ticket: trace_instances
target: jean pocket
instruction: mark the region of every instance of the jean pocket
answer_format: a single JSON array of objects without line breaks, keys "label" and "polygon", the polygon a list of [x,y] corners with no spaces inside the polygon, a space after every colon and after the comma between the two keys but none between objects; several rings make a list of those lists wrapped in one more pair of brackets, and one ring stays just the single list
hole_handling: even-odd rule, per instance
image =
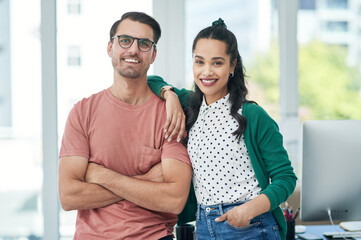
[{"label": "jean pocket", "polygon": [[275,225],[274,227],[273,225],[273,229],[272,227],[275,239],[280,240],[281,240],[281,238],[279,230],[279,226],[277,225]]},{"label": "jean pocket", "polygon": [[257,227],[262,223],[258,222],[255,222],[249,225],[250,226],[242,227],[236,227],[232,225],[226,220],[225,222],[227,226],[233,229],[233,230],[240,231],[245,231],[252,230]]}]

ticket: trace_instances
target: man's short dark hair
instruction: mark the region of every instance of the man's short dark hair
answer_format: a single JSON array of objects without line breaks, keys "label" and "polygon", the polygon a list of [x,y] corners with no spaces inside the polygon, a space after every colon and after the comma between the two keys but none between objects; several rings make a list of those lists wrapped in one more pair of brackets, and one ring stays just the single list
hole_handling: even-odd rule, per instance
[{"label": "man's short dark hair", "polygon": [[152,17],[142,12],[128,12],[124,14],[123,13],[122,17],[113,24],[110,30],[110,40],[115,34],[118,26],[123,20],[128,19],[139,22],[145,24],[149,26],[153,29],[153,33],[154,37],[153,42],[157,43],[161,36],[161,29],[159,23]]}]

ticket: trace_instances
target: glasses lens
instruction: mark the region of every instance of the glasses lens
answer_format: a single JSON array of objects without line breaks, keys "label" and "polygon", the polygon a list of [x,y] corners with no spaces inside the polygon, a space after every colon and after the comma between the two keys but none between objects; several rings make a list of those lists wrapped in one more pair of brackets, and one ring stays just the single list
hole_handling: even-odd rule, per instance
[{"label": "glasses lens", "polygon": [[122,35],[124,36],[119,36],[119,45],[124,48],[127,48],[131,46],[134,40],[134,39],[128,36]]},{"label": "glasses lens", "polygon": [[148,51],[150,50],[152,46],[152,42],[150,40],[146,39],[139,39],[138,42],[138,46],[140,50],[144,51]]}]

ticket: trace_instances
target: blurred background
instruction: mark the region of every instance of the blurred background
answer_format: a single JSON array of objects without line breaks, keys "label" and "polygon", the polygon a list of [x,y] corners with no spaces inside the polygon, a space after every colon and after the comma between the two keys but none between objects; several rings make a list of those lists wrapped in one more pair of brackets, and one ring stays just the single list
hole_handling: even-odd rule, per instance
[{"label": "blurred background", "polygon": [[[161,24],[162,36],[158,44],[158,57],[148,73],[159,75],[174,86],[191,89],[193,82],[191,46],[195,35],[202,29],[221,17],[238,39],[239,50],[244,62],[248,81],[249,97],[263,107],[279,124],[284,137],[284,142],[297,175],[301,178],[301,133],[302,123],[307,120],[338,119],[361,119],[361,0],[176,0],[134,0],[130,1],[108,0],[0,0],[0,240],[25,239],[73,239],[76,211],[66,212],[61,210],[57,196],[57,156],[68,112],[77,101],[109,87],[113,79],[113,69],[106,51],[111,26],[126,11],[143,11],[155,17]],[[49,23],[55,23],[53,28],[41,27]],[[49,43],[47,35],[55,36],[54,41]]]}]

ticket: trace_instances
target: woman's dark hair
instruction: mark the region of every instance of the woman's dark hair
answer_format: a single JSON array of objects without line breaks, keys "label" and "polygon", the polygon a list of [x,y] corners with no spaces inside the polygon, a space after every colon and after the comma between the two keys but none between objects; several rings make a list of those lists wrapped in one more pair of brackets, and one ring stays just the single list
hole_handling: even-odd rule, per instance
[{"label": "woman's dark hair", "polygon": [[[222,19],[214,22],[212,26],[206,28],[200,31],[193,41],[192,53],[193,53],[199,40],[202,39],[210,39],[219,40],[227,44],[226,52],[230,57],[230,61],[231,65],[236,59],[236,66],[234,71],[234,75],[229,77],[227,85],[227,88],[230,95],[229,100],[231,104],[230,114],[235,118],[239,126],[232,134],[235,135],[237,140],[239,141],[246,128],[247,122],[246,118],[238,112],[244,103],[249,102],[246,98],[248,91],[245,84],[245,70],[238,49],[237,40],[234,34],[228,30]],[[194,83],[195,92],[190,94],[188,100],[189,98],[188,106],[185,111],[187,117],[186,126],[187,133],[189,131],[197,120],[201,104],[203,100],[203,94],[197,85]],[[189,138],[185,138],[184,143],[186,144]]]},{"label": "woman's dark hair", "polygon": [[121,19],[117,20],[112,26],[110,30],[110,40],[115,34],[118,26],[123,20],[128,19],[142,23],[150,26],[153,30],[154,40],[152,40],[156,43],[157,43],[161,36],[161,29],[159,23],[152,17],[142,12],[127,12],[122,15]]}]

